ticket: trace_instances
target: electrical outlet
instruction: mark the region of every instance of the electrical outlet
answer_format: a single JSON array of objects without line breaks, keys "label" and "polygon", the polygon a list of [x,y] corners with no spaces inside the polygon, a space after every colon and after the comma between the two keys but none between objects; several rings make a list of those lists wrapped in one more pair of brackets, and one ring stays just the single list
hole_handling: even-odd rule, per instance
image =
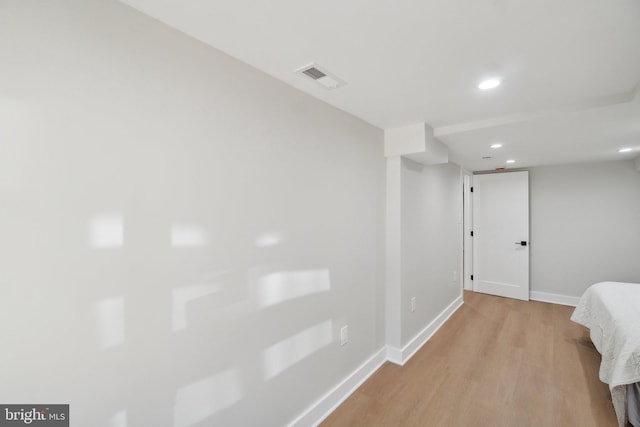
[{"label": "electrical outlet", "polygon": [[411,300],[411,311],[414,312],[415,312],[416,308],[416,297],[412,297]]},{"label": "electrical outlet", "polygon": [[348,325],[346,325],[341,328],[340,332],[341,346],[343,346],[348,343],[349,340]]}]

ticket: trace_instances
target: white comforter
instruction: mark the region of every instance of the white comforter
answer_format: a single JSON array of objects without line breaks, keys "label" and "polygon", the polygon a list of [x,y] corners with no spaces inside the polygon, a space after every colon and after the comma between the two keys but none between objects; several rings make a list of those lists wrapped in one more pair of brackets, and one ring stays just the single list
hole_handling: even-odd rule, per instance
[{"label": "white comforter", "polygon": [[612,399],[619,425],[623,427],[626,423],[626,385],[640,382],[640,284],[611,282],[602,282],[589,287],[581,298],[572,316],[571,320],[589,328],[591,340],[602,356],[602,360],[599,373],[600,380],[608,384],[611,391]]}]

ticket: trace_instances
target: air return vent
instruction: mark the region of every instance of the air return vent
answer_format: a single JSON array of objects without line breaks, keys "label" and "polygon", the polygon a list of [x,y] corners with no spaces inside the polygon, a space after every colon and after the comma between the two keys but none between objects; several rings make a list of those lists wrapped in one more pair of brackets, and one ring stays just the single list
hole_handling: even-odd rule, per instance
[{"label": "air return vent", "polygon": [[346,84],[343,80],[330,73],[325,69],[314,63],[312,63],[295,70],[295,72],[299,73],[311,79],[325,88],[331,90],[337,88]]},{"label": "air return vent", "polygon": [[326,76],[326,74],[314,67],[310,67],[312,68],[305,69],[302,73],[316,80]]}]

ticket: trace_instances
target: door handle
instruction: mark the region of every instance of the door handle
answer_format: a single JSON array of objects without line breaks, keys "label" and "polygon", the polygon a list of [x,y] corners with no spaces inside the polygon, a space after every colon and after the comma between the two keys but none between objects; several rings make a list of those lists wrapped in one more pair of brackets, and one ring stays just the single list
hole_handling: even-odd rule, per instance
[{"label": "door handle", "polygon": [[515,242],[516,245],[525,246],[527,246],[527,241],[518,241],[520,242]]}]

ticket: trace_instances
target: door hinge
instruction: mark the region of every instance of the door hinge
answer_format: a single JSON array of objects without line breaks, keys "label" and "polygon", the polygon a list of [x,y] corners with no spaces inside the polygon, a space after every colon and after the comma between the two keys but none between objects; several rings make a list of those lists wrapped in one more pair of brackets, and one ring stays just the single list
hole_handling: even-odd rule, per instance
[{"label": "door hinge", "polygon": [[472,281],[474,280],[474,276],[473,273],[470,277]]},{"label": "door hinge", "polygon": [[472,230],[470,233],[471,238],[472,237],[474,236],[474,232]]},{"label": "door hinge", "polygon": [[470,187],[470,192],[472,192],[473,194],[474,190],[474,187],[472,187],[474,186]]}]

